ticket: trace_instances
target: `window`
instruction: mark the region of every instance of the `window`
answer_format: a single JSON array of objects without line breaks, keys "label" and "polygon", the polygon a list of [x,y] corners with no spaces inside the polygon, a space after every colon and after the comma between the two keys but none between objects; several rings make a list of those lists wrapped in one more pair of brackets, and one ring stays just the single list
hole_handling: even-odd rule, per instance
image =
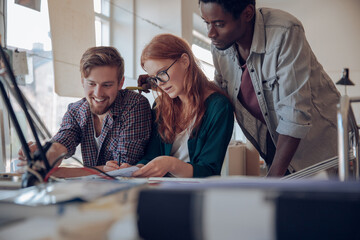
[{"label": "window", "polygon": [[[61,122],[62,117],[66,110],[68,104],[77,100],[76,98],[62,97],[55,94],[54,89],[54,79],[51,40],[47,1],[41,1],[40,11],[36,11],[32,9],[16,4],[12,1],[7,1],[7,5],[6,48],[12,50],[25,51],[27,56],[28,74],[24,76],[18,76],[19,83],[21,84],[20,88],[28,100],[45,124],[52,135],[56,133]],[[17,137],[14,127],[10,124],[9,134],[5,134],[6,139],[6,158],[5,171],[11,171],[10,162],[16,159],[21,145]],[[16,113],[23,125],[23,129],[27,129],[25,117],[21,109],[17,107]],[[27,131],[27,141],[33,140],[32,132]],[[22,16],[20,21],[19,16]],[[8,122],[5,118],[5,123]]]},{"label": "window", "polygon": [[96,43],[97,46],[109,46],[110,44],[110,2],[107,0],[108,1],[102,0],[94,0],[95,21]]},{"label": "window", "polygon": [[212,56],[210,50],[206,49],[203,48],[195,44],[192,45],[192,50],[194,54],[200,61],[202,68],[202,69],[209,80],[213,80],[214,76],[214,69],[215,69],[213,65]]},{"label": "window", "polygon": [[210,39],[205,36],[201,33],[195,30],[193,30],[193,39],[192,50],[195,56],[199,59],[204,72],[208,79],[213,80],[214,76],[214,72],[215,68],[214,69],[212,55],[210,51],[210,46],[211,42]]}]

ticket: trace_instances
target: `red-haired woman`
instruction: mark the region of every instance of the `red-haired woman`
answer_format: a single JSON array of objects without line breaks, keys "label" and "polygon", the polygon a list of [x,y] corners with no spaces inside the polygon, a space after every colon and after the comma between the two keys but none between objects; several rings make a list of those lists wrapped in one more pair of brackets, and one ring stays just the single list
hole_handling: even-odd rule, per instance
[{"label": "red-haired woman", "polygon": [[[234,122],[233,107],[229,100],[213,82],[209,81],[202,71],[187,42],[183,39],[170,34],[162,34],[154,37],[144,49],[141,56],[141,65],[148,75],[148,80],[152,86],[152,90],[158,92],[153,109],[154,117],[154,126],[151,138],[144,156],[137,166],[141,168],[132,174],[136,177],[161,177],[167,175],[178,177],[205,177],[213,175],[219,175],[230,139],[232,134]],[[122,164],[120,168],[130,166],[127,164]],[[107,167],[114,167],[110,161]]]}]

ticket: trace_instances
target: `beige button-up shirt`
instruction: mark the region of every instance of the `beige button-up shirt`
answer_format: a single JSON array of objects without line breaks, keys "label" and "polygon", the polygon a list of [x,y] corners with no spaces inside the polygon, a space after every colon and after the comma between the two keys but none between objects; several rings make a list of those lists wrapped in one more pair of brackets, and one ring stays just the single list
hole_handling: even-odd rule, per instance
[{"label": "beige button-up shirt", "polygon": [[290,172],[296,171],[337,155],[336,105],[339,101],[340,95],[332,81],[314,55],[306,39],[302,24],[293,16],[280,10],[265,8],[257,9],[254,33],[250,54],[246,62],[255,91],[266,125],[253,117],[241,104],[237,98],[241,81],[242,72],[235,45],[223,51],[219,50],[212,46],[212,51],[215,69],[215,80],[221,88],[229,94],[235,107],[236,119],[246,136],[258,150],[263,157],[266,155],[266,132],[269,131],[275,145],[280,134],[302,139],[289,167]]}]

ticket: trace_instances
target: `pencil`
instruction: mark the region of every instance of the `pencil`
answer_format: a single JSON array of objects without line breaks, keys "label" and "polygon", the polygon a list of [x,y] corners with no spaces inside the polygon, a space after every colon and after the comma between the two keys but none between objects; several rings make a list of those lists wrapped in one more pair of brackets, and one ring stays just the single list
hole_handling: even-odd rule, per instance
[{"label": "pencil", "polygon": [[141,87],[128,86],[130,87],[126,87],[125,89],[132,90],[145,90]]}]

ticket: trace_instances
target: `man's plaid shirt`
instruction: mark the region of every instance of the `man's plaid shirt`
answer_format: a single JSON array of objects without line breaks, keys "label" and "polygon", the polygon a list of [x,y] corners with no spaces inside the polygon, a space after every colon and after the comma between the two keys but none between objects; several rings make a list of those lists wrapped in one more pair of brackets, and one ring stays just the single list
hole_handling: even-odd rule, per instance
[{"label": "man's plaid shirt", "polygon": [[94,129],[92,115],[89,104],[85,98],[69,105],[67,111],[62,120],[61,126],[57,134],[53,137],[52,141],[60,143],[68,149],[67,157],[72,156],[75,152],[77,146],[81,143],[81,149],[84,165],[89,166],[96,166],[103,165],[110,160],[115,160],[121,163],[124,162],[134,165],[140,160],[143,155],[151,133],[151,109],[148,100],[140,94],[127,90],[120,90],[117,97],[104,120],[100,137],[99,153],[97,150],[94,134]]}]

